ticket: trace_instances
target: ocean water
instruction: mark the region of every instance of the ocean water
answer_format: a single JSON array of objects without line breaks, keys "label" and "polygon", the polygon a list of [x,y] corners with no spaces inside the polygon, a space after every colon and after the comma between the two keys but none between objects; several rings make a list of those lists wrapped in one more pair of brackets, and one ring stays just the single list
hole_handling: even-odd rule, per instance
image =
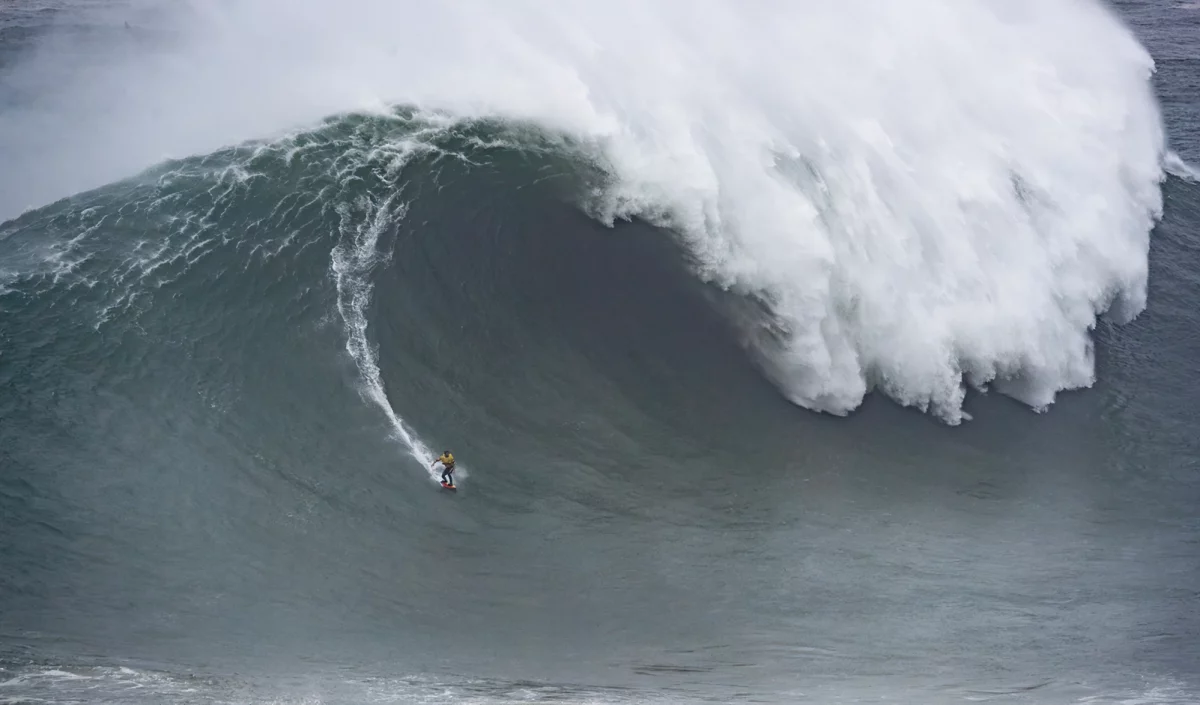
[{"label": "ocean water", "polygon": [[[1200,4],[1180,2],[922,0],[908,3],[558,2],[107,2],[14,0],[0,17],[0,703],[678,703],[1187,703],[1200,701],[1200,313]],[[442,491],[430,463],[446,447],[458,456],[457,493]]]}]

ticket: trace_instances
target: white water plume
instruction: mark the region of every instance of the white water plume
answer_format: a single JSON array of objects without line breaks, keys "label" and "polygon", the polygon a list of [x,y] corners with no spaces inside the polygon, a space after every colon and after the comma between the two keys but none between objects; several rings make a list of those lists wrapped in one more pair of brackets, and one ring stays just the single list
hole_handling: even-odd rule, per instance
[{"label": "white water plume", "polygon": [[[707,280],[768,301],[775,319],[773,340],[760,347],[768,372],[787,396],[801,406],[840,414],[852,411],[872,388],[957,424],[966,383],[997,385],[1038,409],[1050,404],[1058,391],[1090,385],[1094,371],[1089,329],[1106,309],[1125,319],[1145,305],[1149,230],[1160,211],[1164,135],[1148,78],[1154,66],[1146,51],[1100,3],[1082,0],[849,0],[837,3],[717,0],[465,0],[438,4],[404,0],[253,0],[193,5],[179,42],[153,62],[140,55],[117,57],[19,120],[19,127],[56,130],[53,137],[27,141],[83,168],[66,184],[73,188],[169,153],[201,151],[341,111],[399,103],[457,113],[527,119],[588,141],[615,179],[593,205],[602,219],[639,216],[677,228],[696,255]],[[56,162],[41,150],[39,175]],[[34,122],[49,110],[58,123]],[[26,71],[54,61],[42,55]]]},{"label": "white water plume", "polygon": [[1195,183],[1200,182],[1200,169],[1186,162],[1176,152],[1169,152],[1165,155],[1164,162],[1164,170],[1188,182]]}]

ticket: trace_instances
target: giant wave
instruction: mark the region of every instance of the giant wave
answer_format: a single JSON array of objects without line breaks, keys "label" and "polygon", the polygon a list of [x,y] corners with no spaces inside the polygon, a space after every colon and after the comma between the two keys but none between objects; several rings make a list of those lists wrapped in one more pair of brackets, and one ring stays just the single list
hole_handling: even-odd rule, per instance
[{"label": "giant wave", "polygon": [[[358,0],[337,6],[305,1],[193,4],[173,18],[183,34],[172,50],[126,46],[40,102],[8,116],[8,134],[23,136],[6,147],[22,183],[10,183],[5,212],[96,185],[174,154],[201,153],[231,142],[291,130],[329,114],[402,104],[455,120],[485,117],[526,122],[566,136],[609,177],[579,204],[604,222],[636,217],[669,227],[687,244],[702,279],[764,303],[770,319],[747,318],[747,340],[782,393],[802,407],[838,414],[852,412],[872,389],[957,424],[968,385],[996,388],[1041,410],[1061,391],[1088,386],[1095,378],[1090,330],[1104,312],[1125,321],[1145,307],[1149,232],[1160,212],[1164,138],[1150,85],[1151,59],[1127,30],[1096,2],[1009,2],[926,0],[901,6],[859,1],[819,7],[790,3],[529,1],[496,5],[478,0],[443,6]],[[364,231],[361,250],[340,253],[338,274],[370,268],[372,236]],[[352,329],[369,289],[346,278],[341,308]],[[68,61],[49,50],[18,67],[17,75],[35,76]],[[373,366],[368,347],[353,341],[350,348],[366,374]]]}]

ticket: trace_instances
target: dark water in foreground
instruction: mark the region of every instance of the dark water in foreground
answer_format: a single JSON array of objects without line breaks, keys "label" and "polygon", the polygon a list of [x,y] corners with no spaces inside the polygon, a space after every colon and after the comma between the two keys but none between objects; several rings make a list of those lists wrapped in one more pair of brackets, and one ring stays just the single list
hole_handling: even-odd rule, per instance
[{"label": "dark water in foreground", "polygon": [[[970,423],[954,428],[875,395],[846,419],[810,413],[786,402],[747,356],[725,310],[740,303],[694,278],[685,255],[663,231],[636,222],[605,229],[574,206],[602,176],[570,143],[495,122],[438,123],[403,109],[390,116],[342,116],[286,139],[169,162],[136,177],[35,209],[0,225],[0,230],[0,702],[936,702],[1194,702],[1200,699],[1200,541],[1197,409],[1200,186],[1174,175],[1164,183],[1165,217],[1152,236],[1149,308],[1130,325],[1097,327],[1097,383],[1038,414],[1004,396],[969,396]],[[1197,163],[1195,10],[1121,7],[1159,63],[1157,85],[1174,150]],[[462,462],[458,494],[441,493],[415,456],[450,445]]]}]

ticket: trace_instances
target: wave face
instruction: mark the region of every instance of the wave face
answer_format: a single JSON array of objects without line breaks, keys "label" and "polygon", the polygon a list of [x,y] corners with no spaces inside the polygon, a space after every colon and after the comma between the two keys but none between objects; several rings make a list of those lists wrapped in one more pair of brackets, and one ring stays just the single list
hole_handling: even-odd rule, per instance
[{"label": "wave face", "polygon": [[[806,408],[845,415],[873,389],[957,424],[967,386],[994,387],[1041,410],[1062,390],[1089,386],[1095,379],[1090,331],[1101,313],[1126,321],[1145,307],[1148,234],[1161,208],[1163,133],[1148,80],[1153,64],[1145,50],[1106,10],[1091,2],[923,2],[892,7],[864,1],[819,9],[780,2],[748,8],[725,2],[458,3],[450,7],[357,0],[344,7],[315,2],[195,4],[176,47],[153,63],[121,56],[86,77],[87,88],[63,89],[77,109],[60,111],[55,97],[14,119],[19,131],[34,133],[48,111],[90,124],[74,141],[55,123],[55,144],[33,139],[24,159],[44,169],[70,162],[78,187],[170,153],[201,151],[350,108],[400,103],[464,117],[518,119],[575,139],[610,177],[585,203],[598,219],[641,218],[679,232],[704,280],[764,303],[773,320],[747,322],[747,338],[785,397]],[[124,105],[99,120],[90,111],[109,103],[119,81]],[[13,193],[44,193],[26,173]],[[49,56],[26,70],[34,75],[59,60]]]},{"label": "wave face", "polygon": [[[1159,389],[1136,404],[1119,392],[1044,419],[991,406],[983,435],[947,442],[948,429],[878,404],[850,421],[803,414],[781,400],[743,352],[740,327],[726,316],[745,303],[694,278],[691,258],[663,231],[641,223],[607,229],[577,206],[613,182],[591,159],[590,145],[521,125],[398,110],[393,114],[336,116],[313,129],[173,162],[25,214],[0,227],[7,277],[0,298],[0,411],[1,480],[0,675],[17,696],[67,703],[83,688],[185,702],[197,690],[214,699],[408,700],[506,702],[545,696],[581,703],[758,697],[784,701],[803,674],[851,674],[808,695],[813,702],[903,694],[927,703],[1038,688],[1049,702],[1190,702],[1193,647],[1160,636],[1192,624],[1184,573],[1160,569],[1186,549],[1195,496],[1187,482],[1129,483],[1130,464],[1194,455],[1190,390],[1171,385],[1191,348],[1171,335],[1179,317],[1147,332],[1155,355],[1179,348],[1161,381],[1135,345],[1113,372],[1125,389]],[[460,492],[438,499],[430,452],[449,444],[460,458]],[[1104,615],[1061,606],[1066,594],[1101,602]],[[1076,651],[1080,635],[1100,635],[1104,648]],[[195,682],[176,673],[199,665],[214,676]],[[288,680],[301,657],[313,683]],[[1149,532],[1165,516],[1182,528]],[[1014,630],[1034,643],[1014,652]],[[127,657],[116,665],[86,654]],[[1113,497],[1130,506],[1111,517]],[[1015,675],[995,676],[997,658]]]}]

